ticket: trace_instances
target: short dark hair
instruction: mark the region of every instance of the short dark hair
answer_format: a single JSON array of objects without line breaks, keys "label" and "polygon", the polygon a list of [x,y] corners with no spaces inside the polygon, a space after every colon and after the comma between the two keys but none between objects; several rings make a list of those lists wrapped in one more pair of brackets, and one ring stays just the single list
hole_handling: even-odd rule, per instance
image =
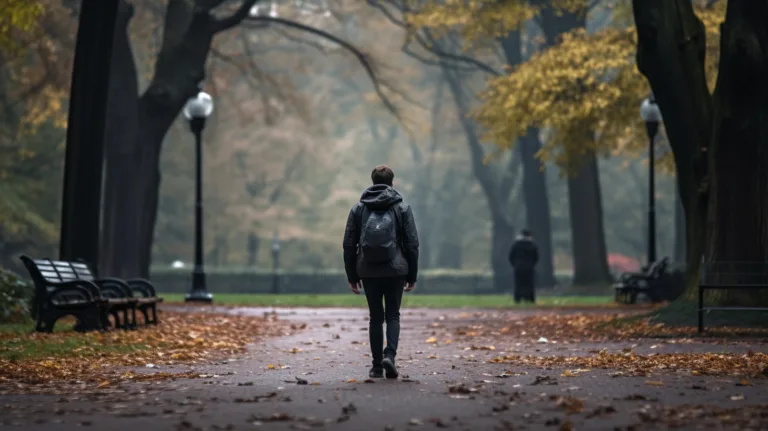
[{"label": "short dark hair", "polygon": [[391,168],[385,165],[379,165],[374,168],[371,175],[371,178],[374,185],[381,184],[387,185],[391,187],[393,185],[394,173]]},{"label": "short dark hair", "polygon": [[527,228],[525,228],[521,230],[521,235],[527,237],[533,236],[532,235],[531,230]]}]

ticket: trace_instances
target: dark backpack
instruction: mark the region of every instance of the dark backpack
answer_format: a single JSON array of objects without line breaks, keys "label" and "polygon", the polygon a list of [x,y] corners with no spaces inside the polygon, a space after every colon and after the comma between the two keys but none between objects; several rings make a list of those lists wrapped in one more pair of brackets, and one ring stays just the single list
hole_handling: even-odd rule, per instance
[{"label": "dark backpack", "polygon": [[364,260],[369,263],[387,263],[394,260],[397,253],[398,239],[397,230],[399,224],[396,212],[396,208],[392,208],[385,210],[376,210],[372,211],[368,208],[364,206],[362,211],[361,222],[360,249]]}]

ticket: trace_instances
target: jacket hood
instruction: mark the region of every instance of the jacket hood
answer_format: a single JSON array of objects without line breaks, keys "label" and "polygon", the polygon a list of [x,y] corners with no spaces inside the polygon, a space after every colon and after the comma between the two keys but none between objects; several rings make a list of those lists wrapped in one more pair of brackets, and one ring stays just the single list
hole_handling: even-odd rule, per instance
[{"label": "jacket hood", "polygon": [[372,210],[385,210],[403,201],[403,197],[393,188],[389,186],[381,184],[377,184],[370,187],[364,191],[360,199],[360,202]]}]

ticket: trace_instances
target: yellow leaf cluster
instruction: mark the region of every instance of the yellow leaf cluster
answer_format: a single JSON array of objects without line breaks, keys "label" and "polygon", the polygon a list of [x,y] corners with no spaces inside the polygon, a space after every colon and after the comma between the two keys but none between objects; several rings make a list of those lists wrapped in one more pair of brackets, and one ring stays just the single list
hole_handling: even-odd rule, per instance
[{"label": "yellow leaf cluster", "polygon": [[501,2],[494,0],[448,0],[444,1],[413,2],[421,5],[412,4],[406,18],[409,25],[416,28],[428,28],[440,34],[455,30],[468,42],[491,37],[499,37],[517,29],[525,22],[538,14],[538,8],[529,5],[527,1],[519,0],[512,0]]},{"label": "yellow leaf cluster", "polygon": [[[647,148],[644,129],[639,118],[639,104],[650,92],[645,78],[638,72],[635,62],[636,44],[636,32],[634,28],[608,28],[593,34],[588,34],[582,29],[565,34],[560,44],[535,55],[527,62],[517,67],[508,75],[490,79],[487,90],[480,94],[484,104],[473,113],[474,117],[487,131],[485,138],[496,143],[501,149],[507,149],[531,127],[546,129],[550,136],[539,155],[541,159],[555,162],[566,170],[576,169],[584,153],[593,152],[608,154],[634,154]],[[724,17],[724,5],[698,11],[707,31],[707,71],[710,88],[715,84],[719,49],[719,25]],[[662,167],[672,167],[671,154],[668,161],[662,161]]]},{"label": "yellow leaf cluster", "polygon": [[628,125],[626,119],[637,117],[638,102],[648,93],[647,84],[634,66],[635,34],[633,30],[607,29],[595,35],[587,35],[582,29],[565,34],[561,44],[538,54],[508,75],[492,79],[487,90],[480,95],[484,103],[473,115],[487,130],[487,138],[504,148],[511,146],[515,139],[525,134],[528,128],[550,128],[550,137],[540,156],[563,164],[581,154],[599,149],[593,135],[598,131],[602,141],[613,140],[626,135]]},{"label": "yellow leaf cluster", "polygon": [[42,5],[32,0],[0,0],[0,50],[6,53],[11,52],[16,52],[19,48],[18,44],[19,40],[18,37],[20,33],[25,33],[35,29],[37,22],[37,17],[42,13]]}]

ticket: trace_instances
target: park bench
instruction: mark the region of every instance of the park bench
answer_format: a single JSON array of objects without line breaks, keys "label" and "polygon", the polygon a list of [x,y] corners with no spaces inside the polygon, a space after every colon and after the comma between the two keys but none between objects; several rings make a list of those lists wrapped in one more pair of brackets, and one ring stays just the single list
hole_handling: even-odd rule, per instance
[{"label": "park bench", "polygon": [[749,291],[768,290],[768,263],[758,262],[702,262],[700,276],[698,294],[698,332],[702,333],[704,329],[704,314],[713,311],[768,311],[768,308],[763,307],[731,305],[705,306],[705,292],[709,290],[736,290]]},{"label": "park bench", "polygon": [[106,306],[106,301],[102,298],[98,287],[95,283],[85,280],[63,280],[49,260],[34,260],[26,256],[19,257],[27,269],[35,286],[32,308],[32,315],[36,320],[36,331],[51,333],[57,320],[65,316],[74,316],[78,321],[76,328],[79,331],[102,330],[104,327],[102,323],[102,316]]},{"label": "park bench", "polygon": [[43,259],[51,264],[55,271],[63,281],[80,280],[94,283],[98,287],[103,303],[101,319],[103,329],[111,327],[108,317],[112,315],[114,319],[114,327],[118,329],[132,329],[136,327],[136,310],[138,302],[133,296],[130,286],[122,280],[115,278],[109,278],[97,279],[91,275],[89,271],[83,274],[75,266],[84,265],[87,270],[87,265],[78,262],[56,261],[48,259]]},{"label": "park bench", "polygon": [[[89,280],[117,280],[122,282],[124,286],[128,286],[128,295],[136,300],[136,309],[142,313],[146,325],[155,325],[158,323],[157,310],[157,304],[163,302],[163,298],[157,297],[154,285],[146,279],[138,278],[134,278],[122,280],[111,278],[99,278],[93,273],[85,262],[80,261],[70,263],[80,279]],[[136,321],[134,313],[133,318],[134,325]]]},{"label": "park bench", "polygon": [[616,301],[628,304],[635,304],[640,293],[645,295],[654,303],[661,302],[660,280],[666,271],[669,264],[669,258],[665,257],[653,263],[647,269],[642,272],[636,273],[623,273],[619,278],[618,282],[614,285]]}]

